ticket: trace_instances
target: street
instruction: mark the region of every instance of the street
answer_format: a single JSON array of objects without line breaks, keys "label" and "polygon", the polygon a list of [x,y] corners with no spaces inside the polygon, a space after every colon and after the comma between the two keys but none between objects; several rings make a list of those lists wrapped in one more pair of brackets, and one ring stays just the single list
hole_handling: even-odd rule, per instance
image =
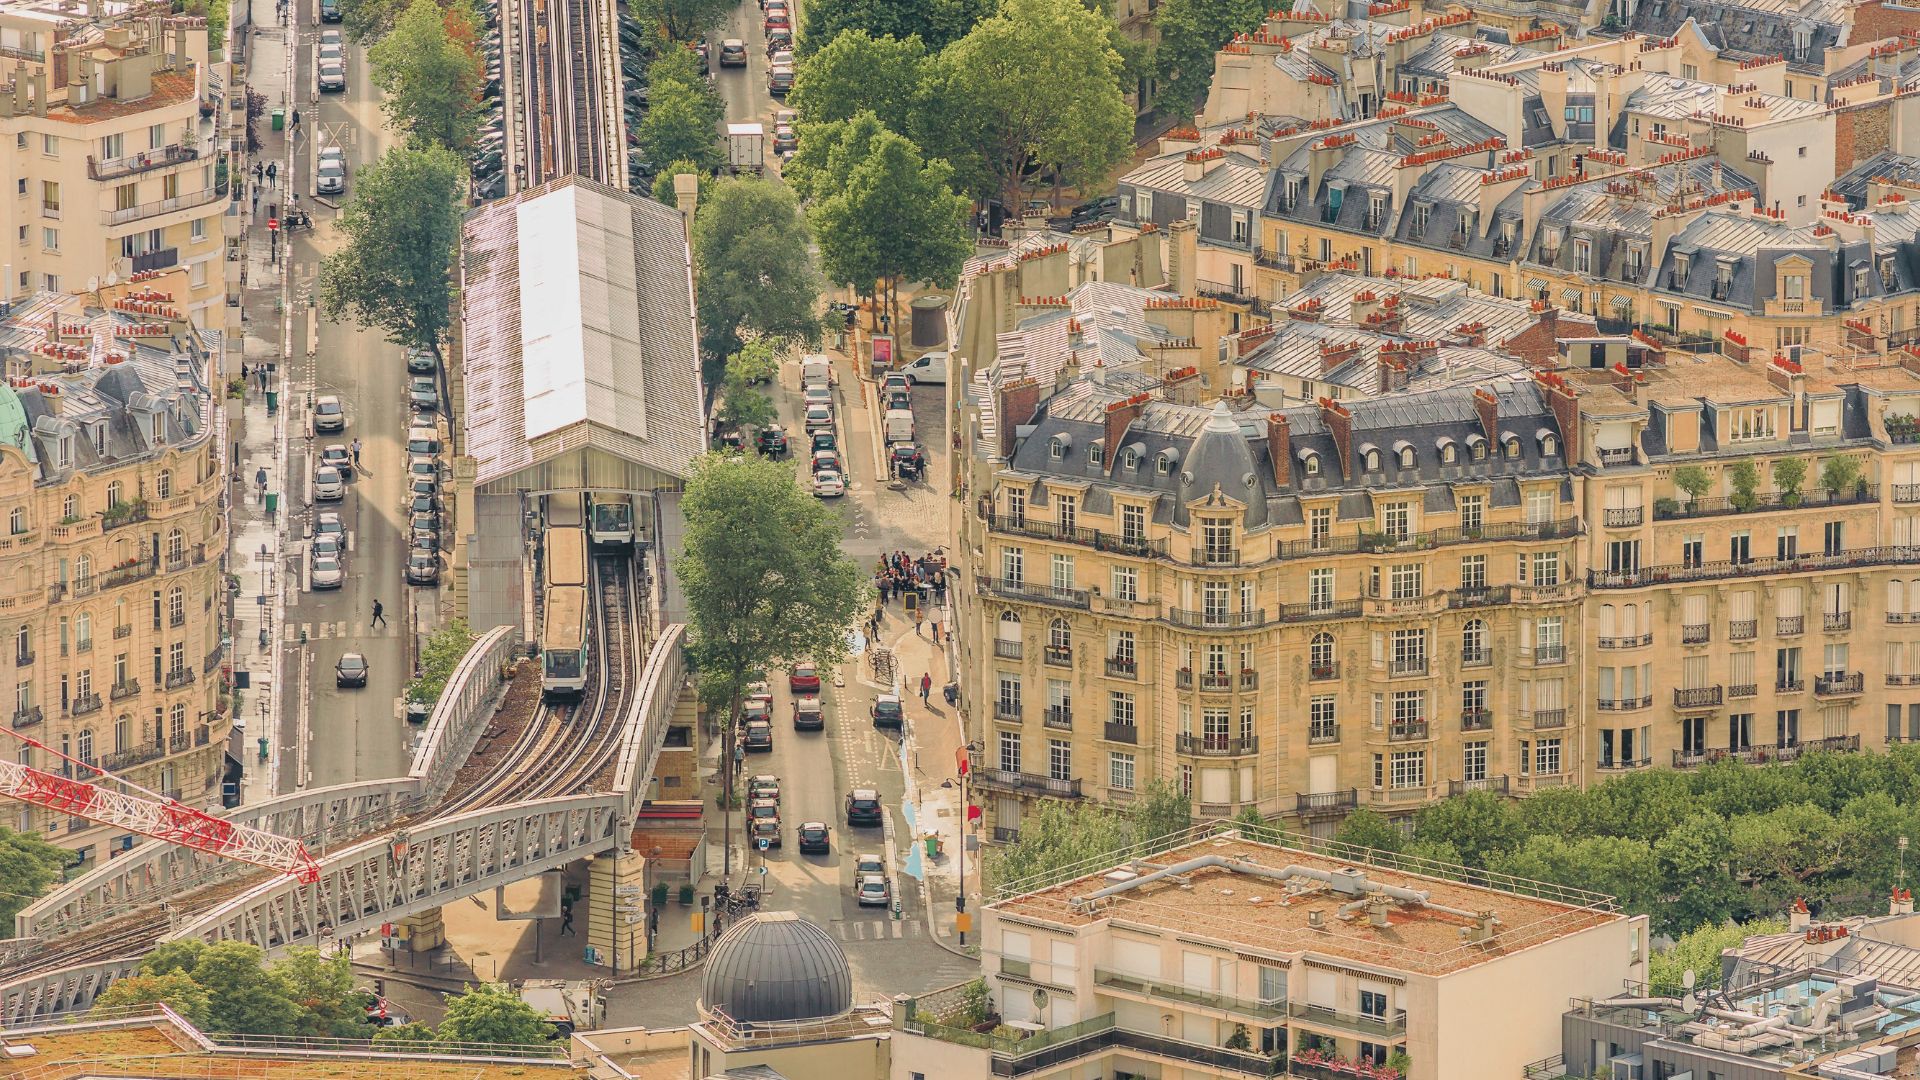
[{"label": "street", "polygon": [[[311,139],[320,134],[344,147],[349,165],[346,196],[327,199],[336,204],[351,196],[356,172],[393,145],[362,48],[348,45],[348,90],[313,97],[312,46],[324,26],[313,21],[318,0],[296,0],[295,101],[302,111],[303,127],[294,137],[292,189],[312,212],[314,230],[293,235],[294,372],[288,395],[297,400],[288,444],[287,501],[291,509],[283,567],[288,603],[282,647],[290,651],[284,668],[290,693],[281,695],[281,745],[305,745],[300,781],[310,788],[391,776],[406,770],[410,733],[395,704],[411,674],[409,587],[401,580],[406,554],[403,534],[404,446],[408,418],[401,350],[378,333],[320,318],[313,356],[300,347],[306,332],[297,315],[314,292],[319,261],[343,242],[329,225],[337,212],[313,197]],[[314,590],[308,587],[306,538],[318,511],[338,510],[348,535],[344,582],[337,590]],[[361,443],[361,465],[341,502],[314,504],[311,498],[312,457],[327,444],[357,440]],[[326,393],[339,396],[348,417],[347,430],[338,435],[311,436],[310,401]],[[372,669],[365,689],[336,689],[332,668],[342,653],[357,651],[367,656]],[[373,601],[383,604],[386,626],[370,629]],[[283,769],[280,788],[291,791],[296,779]]]}]

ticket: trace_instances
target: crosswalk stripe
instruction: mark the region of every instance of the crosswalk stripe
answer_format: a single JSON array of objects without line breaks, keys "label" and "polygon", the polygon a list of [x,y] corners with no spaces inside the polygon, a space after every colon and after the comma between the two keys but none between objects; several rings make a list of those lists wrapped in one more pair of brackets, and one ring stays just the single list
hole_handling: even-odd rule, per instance
[{"label": "crosswalk stripe", "polygon": [[899,921],[895,921],[891,923],[892,937],[897,939],[903,936],[903,923]]}]

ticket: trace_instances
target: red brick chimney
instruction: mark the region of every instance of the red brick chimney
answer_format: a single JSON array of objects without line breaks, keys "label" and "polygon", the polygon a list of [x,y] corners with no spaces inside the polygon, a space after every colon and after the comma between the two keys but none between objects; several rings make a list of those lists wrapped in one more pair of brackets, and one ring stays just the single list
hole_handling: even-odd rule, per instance
[{"label": "red brick chimney", "polygon": [[1105,410],[1103,436],[1105,471],[1110,477],[1120,455],[1121,441],[1131,424],[1141,416],[1151,395],[1143,392],[1123,400],[1109,404]]},{"label": "red brick chimney", "polygon": [[1574,462],[1580,460],[1582,435],[1577,394],[1564,377],[1552,372],[1534,372],[1534,378],[1554,415],[1563,445],[1563,461]]},{"label": "red brick chimney", "polygon": [[1342,480],[1349,478],[1352,466],[1352,420],[1350,412],[1344,405],[1327,398],[1320,398],[1319,402],[1322,418],[1335,442],[1338,456]]},{"label": "red brick chimney", "polygon": [[1268,415],[1267,440],[1276,487],[1284,488],[1291,485],[1291,454],[1289,421],[1283,413],[1273,412]]},{"label": "red brick chimney", "polygon": [[1482,432],[1492,448],[1497,449],[1499,445],[1499,434],[1497,417],[1498,411],[1498,398],[1488,390],[1481,388],[1474,391],[1474,402],[1482,428]]},{"label": "red brick chimney", "polygon": [[1001,459],[1010,458],[1014,448],[1016,428],[1029,423],[1037,411],[1040,398],[1040,388],[1037,380],[1029,378],[1003,385],[999,392],[998,413]]},{"label": "red brick chimney", "polygon": [[1323,342],[1319,345],[1320,371],[1322,375],[1329,373],[1351,360],[1358,353],[1363,343],[1360,339],[1355,339],[1343,343]]}]

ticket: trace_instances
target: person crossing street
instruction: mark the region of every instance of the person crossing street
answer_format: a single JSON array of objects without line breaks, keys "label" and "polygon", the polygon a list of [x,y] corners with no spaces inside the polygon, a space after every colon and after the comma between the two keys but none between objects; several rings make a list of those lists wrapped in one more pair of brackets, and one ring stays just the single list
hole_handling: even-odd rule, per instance
[{"label": "person crossing street", "polygon": [[372,601],[372,617],[369,628],[381,627],[388,624],[383,612],[383,606],[377,598]]}]

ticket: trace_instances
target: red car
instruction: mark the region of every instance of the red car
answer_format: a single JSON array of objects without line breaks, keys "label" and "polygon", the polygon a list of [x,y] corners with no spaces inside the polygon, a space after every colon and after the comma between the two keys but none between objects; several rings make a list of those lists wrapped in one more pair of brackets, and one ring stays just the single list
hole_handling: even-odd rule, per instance
[{"label": "red car", "polygon": [[821,678],[813,662],[803,662],[794,666],[789,675],[789,688],[793,694],[819,694],[821,687]]},{"label": "red car", "polygon": [[769,35],[777,30],[791,31],[792,25],[790,18],[785,12],[775,12],[767,15],[764,21],[763,32]]}]

